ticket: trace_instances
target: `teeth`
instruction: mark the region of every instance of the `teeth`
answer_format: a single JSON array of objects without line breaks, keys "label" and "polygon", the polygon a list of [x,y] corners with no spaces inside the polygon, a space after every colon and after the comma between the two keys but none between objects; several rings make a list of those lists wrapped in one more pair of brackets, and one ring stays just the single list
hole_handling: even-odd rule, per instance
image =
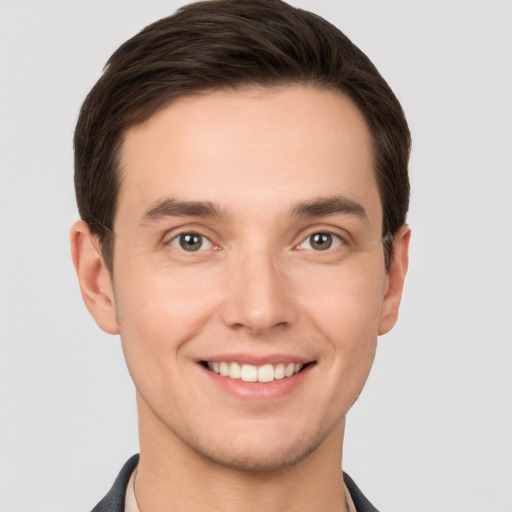
[{"label": "teeth", "polygon": [[257,370],[257,378],[258,382],[270,382],[274,380],[274,367],[270,364],[265,364],[267,365],[260,366]]},{"label": "teeth", "polygon": [[240,379],[241,377],[241,368],[239,364],[235,362],[234,362],[230,364],[229,371],[229,377],[233,379]]},{"label": "teeth", "polygon": [[282,363],[278,363],[280,364],[277,364],[274,370],[274,379],[281,379],[285,377],[285,365]]},{"label": "teeth", "polygon": [[219,371],[220,375],[225,377],[229,375],[229,367],[228,363],[225,362],[221,362],[219,365]]},{"label": "teeth", "polygon": [[275,365],[267,364],[258,367],[246,364],[241,365],[236,362],[208,362],[207,365],[210,370],[224,377],[228,377],[234,379],[239,379],[246,382],[270,382],[297,374],[303,367],[303,363],[279,363]]},{"label": "teeth", "polygon": [[241,380],[245,381],[246,382],[255,382],[259,379],[257,379],[258,375],[258,371],[257,367],[251,365],[243,364],[241,370]]}]

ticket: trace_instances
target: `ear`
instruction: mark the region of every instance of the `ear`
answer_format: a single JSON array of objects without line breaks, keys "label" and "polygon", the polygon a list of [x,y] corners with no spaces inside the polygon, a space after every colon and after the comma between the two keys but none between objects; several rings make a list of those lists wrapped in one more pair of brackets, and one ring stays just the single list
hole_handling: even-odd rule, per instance
[{"label": "ear", "polygon": [[409,227],[404,224],[395,235],[393,248],[390,265],[387,272],[386,282],[380,318],[378,334],[383,335],[390,331],[397,322],[400,303],[401,301],[405,277],[408,269],[408,254],[410,237],[411,233]]},{"label": "ear", "polygon": [[101,329],[110,334],[119,334],[119,327],[117,321],[113,288],[110,276],[102,256],[98,238],[90,232],[87,224],[83,221],[77,221],[71,228],[71,249],[73,262],[77,275],[83,299],[87,308]]}]

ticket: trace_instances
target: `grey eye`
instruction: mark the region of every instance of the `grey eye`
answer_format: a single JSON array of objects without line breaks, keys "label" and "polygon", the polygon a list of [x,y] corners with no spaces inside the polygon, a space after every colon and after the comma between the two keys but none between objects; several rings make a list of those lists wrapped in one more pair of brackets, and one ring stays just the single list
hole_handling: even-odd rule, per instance
[{"label": "grey eye", "polygon": [[187,252],[195,252],[212,248],[212,243],[209,239],[202,235],[195,233],[183,233],[173,237],[168,244],[178,249],[181,249]]},{"label": "grey eye", "polygon": [[333,248],[337,247],[343,244],[343,241],[340,236],[327,232],[318,232],[310,235],[300,244],[299,249],[305,249],[317,251],[324,251]]}]

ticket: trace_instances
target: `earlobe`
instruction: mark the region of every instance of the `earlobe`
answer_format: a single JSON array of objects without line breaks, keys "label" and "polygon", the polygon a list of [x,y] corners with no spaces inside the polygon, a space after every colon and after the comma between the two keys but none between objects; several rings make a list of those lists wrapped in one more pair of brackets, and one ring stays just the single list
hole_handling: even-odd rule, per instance
[{"label": "earlobe", "polygon": [[404,282],[408,267],[408,254],[410,237],[411,233],[409,227],[404,224],[398,231],[395,236],[391,262],[387,274],[387,282],[382,304],[378,335],[383,335],[390,331],[396,323],[398,318],[399,308],[403,292]]},{"label": "earlobe", "polygon": [[96,236],[92,234],[84,221],[77,221],[72,227],[70,236],[72,257],[73,263],[77,274],[82,296],[87,308],[101,329],[110,334],[119,334],[119,328],[116,315],[114,295],[110,276],[100,251],[99,242]]}]

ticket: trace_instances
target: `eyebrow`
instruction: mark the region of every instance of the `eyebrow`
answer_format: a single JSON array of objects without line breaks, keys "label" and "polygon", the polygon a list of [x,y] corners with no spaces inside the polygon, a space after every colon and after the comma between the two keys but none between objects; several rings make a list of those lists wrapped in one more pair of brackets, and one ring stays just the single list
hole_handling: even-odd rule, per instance
[{"label": "eyebrow", "polygon": [[368,220],[368,216],[363,206],[354,200],[341,196],[332,196],[325,198],[316,198],[302,202],[295,206],[290,213],[290,217],[308,218],[319,217],[338,214],[346,214],[358,217],[364,220]]},{"label": "eyebrow", "polygon": [[[191,216],[192,217],[213,217],[220,218],[227,217],[226,212],[213,202],[207,201],[184,201],[173,198],[165,198],[156,201],[150,207],[142,216],[141,224],[145,224],[159,221],[167,217]],[[307,218],[311,218],[339,214],[346,214],[355,216],[367,221],[369,219],[363,206],[355,201],[343,196],[333,196],[324,198],[316,198],[301,202],[294,206],[290,211],[290,217]]]},{"label": "eyebrow", "polygon": [[209,201],[182,201],[172,198],[164,198],[155,202],[151,206],[143,215],[141,221],[142,224],[155,222],[167,217],[183,216],[206,217],[222,217],[226,216],[219,206]]}]

